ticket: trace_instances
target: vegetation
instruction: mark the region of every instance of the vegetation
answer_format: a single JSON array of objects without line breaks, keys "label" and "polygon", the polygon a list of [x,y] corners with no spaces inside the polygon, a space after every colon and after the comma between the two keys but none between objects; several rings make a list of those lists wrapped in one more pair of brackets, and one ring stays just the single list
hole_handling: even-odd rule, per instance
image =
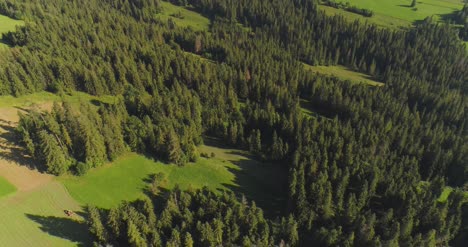
[{"label": "vegetation", "polygon": [[98,168],[81,177],[65,177],[61,179],[73,197],[83,204],[90,204],[104,208],[108,208],[115,207],[124,200],[133,200],[141,198],[144,194],[144,190],[152,175],[160,173],[164,174],[166,182],[160,185],[165,189],[172,189],[177,184],[182,188],[201,188],[205,186],[213,190],[225,188],[229,185],[234,186],[234,176],[228,169],[233,169],[237,168],[233,164],[205,159],[201,159],[195,164],[190,164],[184,167],[179,167],[156,162],[135,154],[131,154],[116,161],[109,165]]},{"label": "vegetation", "polygon": [[330,76],[334,76],[342,80],[346,81],[350,81],[356,83],[364,83],[373,86],[383,86],[384,84],[380,82],[374,80],[368,75],[361,73],[353,71],[343,66],[314,66],[304,65],[306,69],[317,73]]},{"label": "vegetation", "polygon": [[16,188],[12,185],[6,180],[4,178],[0,177],[0,198],[7,195],[12,193],[16,191]]},{"label": "vegetation", "polygon": [[52,182],[33,190],[25,192],[19,191],[12,195],[0,198],[0,216],[2,220],[2,224],[0,224],[0,241],[2,245],[11,246],[38,246],[42,247],[53,246],[75,246],[81,244],[90,245],[91,239],[86,230],[86,225],[81,217],[77,216],[73,219],[65,219],[64,209],[80,211],[80,207],[67,192],[63,185],[57,182]]},{"label": "vegetation", "polygon": [[[242,189],[235,195],[214,193],[204,190],[161,192],[169,166],[150,179],[152,196],[142,202],[128,203],[108,211],[89,207],[89,231],[97,243],[117,243],[138,245],[226,245],[273,244],[297,246],[435,246],[462,245],[467,213],[465,191],[468,175],[466,165],[468,148],[466,99],[468,75],[467,53],[457,37],[457,30],[449,24],[440,24],[427,19],[408,30],[390,30],[358,22],[349,22],[343,17],[326,15],[318,10],[316,0],[175,0],[170,2],[197,12],[210,19],[209,30],[178,27],[157,17],[163,10],[161,1],[137,0],[104,1],[86,0],[86,4],[70,1],[51,1],[9,0],[27,19],[42,25],[27,24],[8,39],[17,48],[7,52],[0,66],[0,94],[17,96],[45,90],[57,94],[80,91],[96,96],[115,95],[113,103],[85,102],[75,105],[65,102],[56,104],[51,112],[32,111],[22,116],[18,130],[24,148],[51,173],[84,175],[83,181],[100,182],[97,177],[104,177],[105,163],[116,159],[128,150],[159,160],[177,164],[181,182],[189,175],[180,171],[194,169],[190,175],[202,174],[203,161],[207,167],[212,166],[206,159],[217,155],[202,151],[203,136],[212,136],[265,162],[267,168],[281,170],[288,189],[277,193],[288,199],[282,200],[279,220],[264,217],[255,204],[245,204],[236,195],[249,191]],[[310,71],[302,63],[318,66],[342,66],[386,84],[382,87],[373,87]],[[418,3],[417,11],[403,7],[385,9],[396,16],[403,15],[410,21],[426,18],[424,3]],[[139,177],[125,192],[131,201],[142,185]],[[307,117],[301,108],[301,102],[307,102],[317,117]],[[356,6],[382,13],[390,1],[383,1],[378,8]],[[438,200],[448,185],[454,190],[445,199]],[[93,203],[100,196],[90,193],[91,197],[79,199]],[[227,177],[226,173],[218,177],[205,179],[221,182]],[[165,208],[158,212],[154,201],[160,200]],[[112,199],[106,199],[102,205],[114,206]],[[235,218],[253,220],[249,222],[232,222]],[[411,18],[402,8],[417,13]],[[260,176],[244,176],[248,182]],[[266,212],[271,206],[267,203],[261,203]],[[115,170],[116,181],[123,173]],[[139,170],[134,176],[144,176]]]},{"label": "vegetation", "polygon": [[248,246],[252,245],[271,246],[278,244],[287,244],[293,246],[297,245],[298,237],[297,224],[291,217],[287,220],[283,219],[277,226],[264,218],[262,210],[253,203],[249,203],[244,199],[239,202],[233,194],[224,192],[220,195],[215,194],[207,189],[184,192],[178,189],[170,192],[162,211],[156,210],[151,200],[147,198],[132,204],[125,203],[107,212],[101,211],[93,207],[88,208],[89,219],[88,223],[90,231],[96,240],[95,244],[108,245],[119,244],[131,246],[208,246],[229,245]]},{"label": "vegetation", "polygon": [[[20,27],[24,25],[24,22],[20,20],[16,20],[9,17],[8,16],[0,15],[0,35],[6,34],[9,32],[15,31],[16,29],[16,27]],[[8,46],[2,42],[1,44],[0,42],[0,50],[3,49],[7,48]]]},{"label": "vegetation", "polygon": [[384,0],[380,1],[366,0],[357,0],[347,1],[343,0],[341,1],[335,1],[344,3],[349,2],[360,8],[372,10],[376,14],[385,15],[397,19],[401,19],[413,23],[424,20],[427,17],[432,17],[439,19],[444,15],[451,14],[463,7],[463,2],[459,0],[445,0],[441,1],[437,0],[424,0],[418,1],[417,5],[413,6],[413,0]]},{"label": "vegetation", "polygon": [[372,17],[374,13],[373,12],[373,11],[366,9],[362,9],[355,6],[350,5],[349,2],[343,3],[338,3],[333,1],[327,0],[328,1],[323,1],[322,4],[338,9],[343,9],[350,12],[354,13],[359,14],[366,17]]},{"label": "vegetation", "polygon": [[169,2],[161,1],[161,6],[162,10],[157,16],[163,21],[169,23],[174,23],[179,27],[191,27],[194,31],[208,30],[210,22],[210,20],[196,12],[190,10],[186,7],[180,6],[175,5]]}]

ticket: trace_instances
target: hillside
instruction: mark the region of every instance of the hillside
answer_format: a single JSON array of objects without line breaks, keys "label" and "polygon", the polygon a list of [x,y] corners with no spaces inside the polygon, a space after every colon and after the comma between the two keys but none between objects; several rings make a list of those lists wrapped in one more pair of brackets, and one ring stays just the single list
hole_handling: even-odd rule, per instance
[{"label": "hillside", "polygon": [[459,0],[382,1],[353,0],[350,4],[310,0],[90,0],[66,1],[0,0],[0,12],[5,20],[3,42],[11,48],[2,49],[0,67],[0,219],[0,242],[10,246],[367,246],[466,246],[468,226],[467,113],[468,52],[461,42],[465,37],[467,9]]}]

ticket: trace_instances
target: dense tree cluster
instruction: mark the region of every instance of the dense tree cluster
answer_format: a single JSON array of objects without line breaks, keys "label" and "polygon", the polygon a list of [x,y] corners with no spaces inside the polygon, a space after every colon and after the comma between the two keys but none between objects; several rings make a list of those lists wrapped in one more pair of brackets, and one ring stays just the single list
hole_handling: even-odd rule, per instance
[{"label": "dense tree cluster", "polygon": [[19,9],[16,4],[15,4],[11,1],[7,0],[4,0],[0,1],[0,14],[3,15],[7,16],[11,18],[19,20],[23,17],[20,10]]},{"label": "dense tree cluster", "polygon": [[98,166],[108,161],[112,161],[129,149],[155,157],[175,164],[182,165],[190,161],[194,161],[199,157],[195,146],[201,144],[201,110],[199,101],[187,90],[182,91],[180,86],[175,85],[176,89],[163,98],[158,95],[149,96],[147,101],[142,100],[140,96],[129,90],[125,96],[125,100],[115,99],[117,102],[108,105],[102,104],[98,109],[90,103],[81,102],[79,106],[66,102],[62,105],[55,103],[52,112],[32,110],[26,114],[21,114],[17,131],[29,154],[47,167],[47,171],[53,174],[60,175],[70,170],[79,175],[84,174],[89,168]]},{"label": "dense tree cluster", "polygon": [[324,5],[332,7],[338,9],[343,9],[347,11],[362,15],[363,16],[368,17],[372,17],[374,13],[373,12],[372,10],[365,9],[352,5],[348,2],[345,3],[332,1],[331,0],[327,0],[322,2],[320,2]]},{"label": "dense tree cluster", "polygon": [[88,223],[89,229],[97,244],[119,246],[238,246],[270,246],[282,244],[292,246],[296,246],[298,239],[298,233],[297,224],[292,217],[286,218],[278,222],[273,222],[264,218],[262,210],[256,206],[254,202],[249,203],[245,198],[239,202],[233,193],[224,192],[218,195],[207,189],[183,192],[176,188],[168,194],[165,204],[160,211],[155,208],[153,202],[148,198],[132,203],[125,203],[108,211],[99,210],[91,206],[87,209],[89,217]]},{"label": "dense tree cluster", "polygon": [[82,103],[77,109],[69,103],[64,103],[63,106],[56,103],[51,112],[41,112],[33,110],[26,115],[21,114],[21,118],[17,129],[29,154],[37,160],[46,165],[48,172],[58,175],[65,173],[69,170],[73,170],[80,174],[84,174],[89,168],[98,166],[109,160],[113,160],[120,155],[126,150],[121,123],[123,114],[121,109],[116,105],[109,109],[101,107],[98,111],[89,104]]},{"label": "dense tree cluster", "polygon": [[466,41],[468,41],[468,4],[465,4],[462,10],[458,11],[454,19],[455,23],[462,25],[463,25],[460,29],[459,34],[460,38]]},{"label": "dense tree cluster", "polygon": [[[428,21],[410,30],[389,30],[357,22],[349,23],[341,16],[327,17],[312,0],[192,0],[171,2],[184,6],[189,5],[212,20],[209,32],[178,28],[174,21],[161,22],[155,14],[162,10],[157,1],[48,0],[46,4],[41,1],[13,0],[25,16],[42,24],[28,24],[14,34],[19,36],[9,42],[16,46],[6,53],[0,64],[0,94],[19,95],[44,90],[60,93],[77,90],[96,95],[117,95],[121,102],[92,111],[86,105],[79,108],[83,116],[73,114],[73,107],[58,106],[50,113],[32,113],[22,118],[20,128],[25,145],[31,154],[49,165],[49,171],[58,174],[81,163],[92,165],[112,158],[113,148],[125,147],[179,164],[196,159],[196,146],[202,142],[202,134],[213,135],[224,139],[229,144],[252,151],[258,158],[275,161],[289,170],[289,199],[286,208],[293,218],[284,221],[297,223],[298,238],[276,235],[274,227],[267,222],[269,233],[254,231],[245,234],[251,243],[278,244],[283,239],[289,245],[354,246],[436,246],[462,243],[466,228],[466,198],[463,191],[468,179],[467,97],[468,65],[467,53],[456,37],[456,30],[446,24],[434,24]],[[190,222],[180,211],[198,212],[201,204],[179,204],[179,198],[186,197],[194,201],[202,194],[215,201],[224,201],[206,192],[176,192],[167,199],[178,209],[166,212],[178,220],[152,224],[150,213],[128,204],[114,210],[119,223],[107,219],[110,213],[90,209],[90,216],[106,220],[91,220],[93,233],[99,243],[168,243],[185,244],[188,232],[195,245],[243,244],[244,238],[230,239],[224,236],[232,229],[224,209],[237,207],[232,196],[224,196],[226,205],[213,205],[222,213],[202,222],[183,226],[182,220]],[[342,65],[369,74],[385,83],[384,87],[372,87],[313,73],[305,69],[302,62],[312,65]],[[80,128],[98,135],[91,145],[101,146],[87,153],[83,145],[76,147],[75,143],[85,143],[86,134],[78,132]],[[205,227],[222,227],[222,238],[200,234]],[[439,203],[438,198],[446,185],[455,188],[446,201]],[[108,123],[106,113],[122,130],[103,133]],[[107,146],[105,135],[118,135],[123,144]],[[69,132],[71,145],[62,144],[64,133]],[[239,232],[249,231],[251,222],[239,226]],[[307,115],[301,110],[301,104],[315,114]],[[68,120],[61,117],[68,114],[76,118]],[[85,126],[91,122],[93,130]]]}]

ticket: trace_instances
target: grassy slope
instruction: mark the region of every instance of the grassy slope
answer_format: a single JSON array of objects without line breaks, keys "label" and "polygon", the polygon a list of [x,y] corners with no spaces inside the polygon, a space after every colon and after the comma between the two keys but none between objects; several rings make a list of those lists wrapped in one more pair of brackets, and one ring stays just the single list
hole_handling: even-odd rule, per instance
[{"label": "grassy slope", "polygon": [[[210,22],[207,18],[196,12],[190,10],[186,8],[174,5],[168,2],[161,1],[163,9],[162,13],[158,14],[161,20],[166,21],[171,17],[177,25],[181,27],[191,27],[195,30],[207,30],[209,26]],[[174,17],[173,15],[177,15],[180,14],[183,18]]]},{"label": "grassy slope", "polygon": [[[24,22],[19,20],[15,20],[10,18],[6,16],[0,15],[0,40],[1,38],[1,34],[10,31],[14,31],[16,26],[19,26],[24,25]],[[6,44],[0,43],[0,49],[4,49],[8,47]]]},{"label": "grassy slope", "polygon": [[350,1],[337,0],[341,2],[349,2],[353,5],[363,8],[373,10],[375,13],[392,17],[398,19],[400,19],[412,22],[424,20],[427,16],[433,16],[438,19],[444,15],[451,14],[455,11],[460,10],[463,6],[463,0],[418,0],[416,6],[417,10],[416,11],[409,7],[411,0],[348,0]]},{"label": "grassy slope", "polygon": [[328,6],[320,5],[319,8],[329,15],[341,14],[347,19],[351,21],[359,20],[363,22],[369,22],[382,27],[392,28],[407,27],[411,26],[415,22],[424,20],[427,16],[432,16],[436,19],[439,20],[445,16],[449,15],[463,7],[463,1],[459,0],[419,0],[416,6],[417,10],[416,11],[409,7],[407,7],[411,2],[411,0],[352,0],[348,1],[344,0],[337,0],[337,2],[349,2],[353,5],[374,11],[374,15],[369,18],[340,9],[336,9]]},{"label": "grassy slope", "polygon": [[338,9],[323,5],[319,5],[319,9],[324,11],[328,15],[332,16],[337,15],[341,15],[348,21],[352,22],[357,20],[361,22],[366,22],[374,24],[380,27],[391,28],[409,27],[411,24],[411,22],[401,19],[394,18],[390,16],[376,13],[371,17],[367,17],[340,9]]},{"label": "grassy slope", "polygon": [[[124,200],[134,200],[143,196],[146,182],[150,175],[161,172],[166,175],[165,189],[172,189],[177,183],[182,189],[191,188],[200,188],[206,186],[214,191],[228,189],[243,193],[250,197],[260,196],[260,201],[267,199],[264,194],[272,195],[271,190],[274,185],[269,178],[280,176],[275,169],[271,169],[247,158],[237,150],[226,149],[209,146],[201,146],[201,152],[216,153],[216,158],[201,158],[194,164],[189,164],[183,167],[156,162],[137,154],[129,154],[108,165],[91,170],[88,174],[82,177],[65,176],[60,179],[73,197],[83,204],[91,204],[106,208],[114,207]],[[267,174],[272,176],[265,176]]]},{"label": "grassy slope", "polygon": [[349,80],[353,82],[359,83],[363,83],[374,86],[383,86],[384,84],[380,82],[374,80],[368,75],[358,72],[353,71],[343,66],[312,66],[304,64],[304,65],[306,69],[314,72],[331,76],[335,76],[341,79],[345,80]]},{"label": "grassy slope", "polygon": [[63,210],[67,209],[78,211],[82,208],[78,204],[68,193],[62,184],[55,181],[36,189],[32,191],[17,193],[4,197],[0,199],[0,246],[14,246],[18,247],[27,246],[45,247],[52,246],[75,246],[80,243],[85,244],[90,244],[89,237],[86,232],[86,226],[82,223],[82,219],[79,216],[72,219],[66,217]]},{"label": "grassy slope", "polygon": [[8,195],[16,191],[16,188],[6,180],[4,178],[0,177],[0,198],[4,196]]},{"label": "grassy slope", "polygon": [[[18,97],[8,96],[0,96],[0,108],[7,107],[19,107],[17,106],[25,107],[46,102],[58,102],[62,100],[62,97],[52,93],[46,92],[39,92]],[[115,100],[115,96],[93,96],[85,93],[79,92],[74,92],[63,96],[63,100],[64,99],[70,102],[80,102],[81,100],[88,101],[95,100],[107,103],[111,103]]]},{"label": "grassy slope", "polygon": [[123,200],[134,200],[142,196],[145,185],[145,180],[149,178],[149,175],[161,172],[165,174],[168,181],[166,188],[172,188],[176,183],[180,184],[182,188],[186,188],[190,185],[196,188],[207,186],[213,189],[222,188],[222,183],[231,184],[234,178],[225,165],[212,162],[205,159],[201,159],[195,164],[190,164],[184,167],[179,167],[172,165],[167,165],[159,162],[155,162],[142,156],[134,154],[130,154],[121,158],[113,163],[93,170],[83,177],[63,177],[61,180],[69,190],[73,197],[82,203],[87,204],[93,204],[101,207],[108,208],[116,206]]}]

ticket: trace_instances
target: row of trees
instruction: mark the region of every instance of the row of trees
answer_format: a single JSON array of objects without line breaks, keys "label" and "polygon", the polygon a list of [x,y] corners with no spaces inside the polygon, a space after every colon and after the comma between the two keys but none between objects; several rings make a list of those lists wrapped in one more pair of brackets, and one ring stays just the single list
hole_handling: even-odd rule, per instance
[{"label": "row of trees", "polygon": [[323,1],[322,4],[338,9],[343,9],[347,11],[362,15],[363,16],[368,17],[372,17],[374,13],[372,12],[374,11],[370,10],[351,5],[350,4],[349,2],[344,3],[332,1],[330,0],[325,0],[327,1]]}]

